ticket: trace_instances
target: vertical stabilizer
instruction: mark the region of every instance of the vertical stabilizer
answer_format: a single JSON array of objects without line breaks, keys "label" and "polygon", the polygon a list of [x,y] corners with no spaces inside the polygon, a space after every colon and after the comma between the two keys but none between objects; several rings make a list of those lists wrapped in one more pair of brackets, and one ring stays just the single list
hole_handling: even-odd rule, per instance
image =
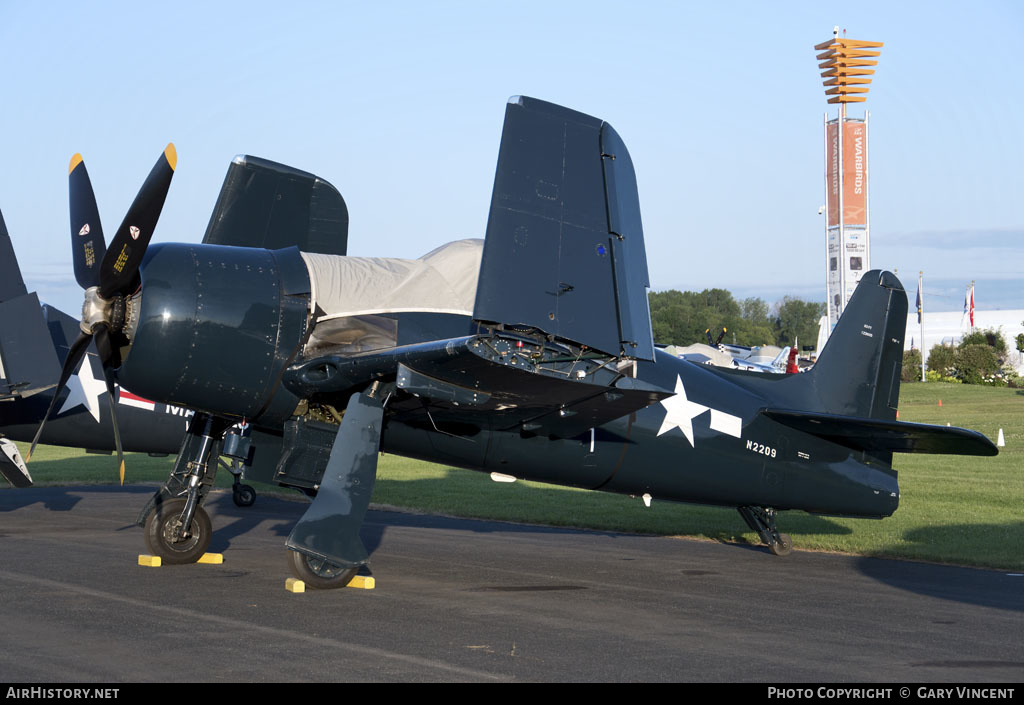
[{"label": "vertical stabilizer", "polygon": [[4,221],[2,213],[0,213],[0,303],[17,297],[26,294],[27,290],[19,267],[14,249]]},{"label": "vertical stabilizer", "polygon": [[823,405],[819,410],[826,413],[894,420],[898,403],[904,339],[908,307],[906,294],[895,274],[873,269],[863,276],[811,372],[814,387]]}]

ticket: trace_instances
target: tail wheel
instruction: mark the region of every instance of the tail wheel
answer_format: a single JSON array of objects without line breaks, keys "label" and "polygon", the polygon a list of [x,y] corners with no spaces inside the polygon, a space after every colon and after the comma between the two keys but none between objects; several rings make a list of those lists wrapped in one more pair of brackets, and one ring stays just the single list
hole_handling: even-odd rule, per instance
[{"label": "tail wheel", "polygon": [[340,566],[324,559],[307,555],[303,553],[288,549],[289,566],[293,575],[310,587],[318,589],[333,589],[347,586],[356,575],[358,571],[359,566]]},{"label": "tail wheel", "polygon": [[787,534],[779,534],[777,540],[769,544],[769,549],[775,556],[784,556],[789,554],[792,550],[793,545],[791,537]]},{"label": "tail wheel", "polygon": [[233,487],[232,498],[235,505],[239,507],[248,507],[254,504],[256,497],[256,490],[251,486],[244,484],[239,484]]},{"label": "tail wheel", "polygon": [[147,549],[154,555],[159,556],[162,562],[169,565],[194,563],[207,552],[212,536],[212,525],[208,515],[202,507],[197,507],[194,513],[188,535],[182,536],[182,516],[185,506],[185,499],[173,499],[160,503],[149,515],[144,526],[144,538]]}]

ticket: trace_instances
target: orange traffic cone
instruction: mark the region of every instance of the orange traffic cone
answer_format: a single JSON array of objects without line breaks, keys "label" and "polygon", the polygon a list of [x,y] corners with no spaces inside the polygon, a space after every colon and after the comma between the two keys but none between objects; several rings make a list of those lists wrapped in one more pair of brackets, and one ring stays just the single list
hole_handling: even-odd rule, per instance
[{"label": "orange traffic cone", "polygon": [[942,402],[940,398],[938,401],[938,406],[940,407],[942,406]]}]

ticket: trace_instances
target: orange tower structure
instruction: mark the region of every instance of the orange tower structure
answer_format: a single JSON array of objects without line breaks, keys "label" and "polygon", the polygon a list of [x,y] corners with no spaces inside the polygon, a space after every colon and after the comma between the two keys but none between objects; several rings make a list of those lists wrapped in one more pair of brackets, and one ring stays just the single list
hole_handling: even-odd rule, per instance
[{"label": "orange tower structure", "polygon": [[868,209],[868,112],[861,118],[847,118],[847,104],[865,102],[883,43],[840,38],[838,26],[833,31],[833,39],[815,46],[828,103],[839,105],[838,116],[830,120],[827,111],[824,118],[825,128],[826,233],[827,252],[826,263],[827,304],[830,333],[864,272],[870,270],[870,239]]}]

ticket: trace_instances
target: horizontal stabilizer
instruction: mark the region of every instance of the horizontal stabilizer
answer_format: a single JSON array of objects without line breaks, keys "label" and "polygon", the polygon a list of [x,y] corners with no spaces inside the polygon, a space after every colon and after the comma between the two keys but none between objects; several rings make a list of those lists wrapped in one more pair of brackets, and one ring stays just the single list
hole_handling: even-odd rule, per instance
[{"label": "horizontal stabilizer", "polygon": [[549,335],[611,355],[651,360],[654,350],[647,299],[649,281],[634,168],[625,145],[609,124],[593,117],[532,98],[516,97],[508,102],[496,171],[473,317],[481,322],[536,329]]},{"label": "horizontal stabilizer", "polygon": [[765,416],[789,427],[824,439],[851,449],[870,453],[887,452],[945,454],[992,456],[998,455],[998,448],[981,433],[961,428],[796,411],[767,409],[760,412]]},{"label": "horizontal stabilizer", "polygon": [[338,191],[329,183],[312,174],[270,161],[250,156],[237,156],[230,165],[203,240],[207,244],[254,247],[275,250],[296,246],[303,252],[340,255],[346,255],[349,217],[346,204]]}]

